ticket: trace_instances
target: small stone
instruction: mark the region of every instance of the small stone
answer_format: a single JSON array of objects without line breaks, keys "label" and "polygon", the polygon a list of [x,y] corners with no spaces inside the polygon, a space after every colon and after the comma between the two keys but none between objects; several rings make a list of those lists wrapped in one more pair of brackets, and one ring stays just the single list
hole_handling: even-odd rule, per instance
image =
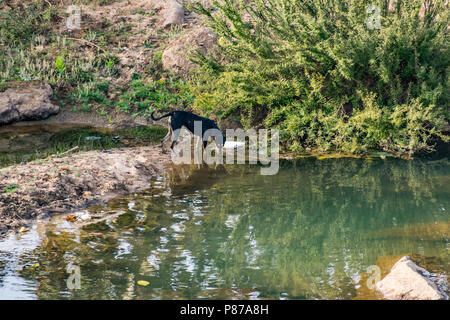
[{"label": "small stone", "polygon": [[84,215],[83,213],[80,217],[80,220],[85,221],[90,221],[92,218],[90,214],[86,213]]}]

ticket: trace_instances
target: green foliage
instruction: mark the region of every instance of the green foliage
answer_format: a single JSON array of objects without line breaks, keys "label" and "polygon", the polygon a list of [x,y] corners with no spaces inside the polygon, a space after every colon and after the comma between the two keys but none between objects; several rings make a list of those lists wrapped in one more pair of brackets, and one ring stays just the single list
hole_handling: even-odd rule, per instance
[{"label": "green foliage", "polygon": [[[254,0],[250,6],[239,0],[221,0],[212,2],[218,10],[211,12],[197,3],[191,6],[193,10],[207,17],[210,25],[218,34],[219,58],[200,56],[201,73],[197,74],[193,92],[196,96],[194,107],[206,114],[214,113],[221,118],[239,118],[243,126],[265,126],[279,129],[284,143],[293,151],[300,152],[306,147],[326,151],[334,150],[352,153],[366,153],[372,149],[411,154],[433,150],[433,144],[437,137],[449,141],[442,131],[448,118],[449,90],[448,72],[450,59],[447,29],[450,11],[444,0],[436,0],[423,14],[419,14],[423,0],[399,1],[394,13],[388,11],[387,0],[334,1],[304,0]],[[381,29],[368,29],[367,22],[373,13],[366,13],[369,5],[378,5],[381,10]]]},{"label": "green foliage", "polygon": [[[13,46],[25,42],[30,41],[33,36],[44,34],[49,31],[57,18],[56,11],[56,7],[50,6],[48,1],[40,0],[36,0],[29,4],[25,5],[18,3],[14,10],[0,10],[0,52],[8,47],[3,46]],[[0,5],[3,6],[3,0],[0,1]]]},{"label": "green foliage", "polygon": [[64,58],[60,57],[57,57],[55,62],[56,66],[58,72],[64,72],[66,70],[66,66],[64,64]]},{"label": "green foliage", "polygon": [[184,108],[185,104],[190,104],[193,100],[193,95],[191,94],[187,83],[181,80],[177,80],[162,78],[156,81],[149,79],[140,79],[138,75],[133,75],[133,80],[130,86],[120,97],[120,100],[116,103],[123,111],[128,112],[134,111],[134,113],[148,115],[154,110],[166,111],[170,108],[179,109]]},{"label": "green foliage", "polygon": [[73,103],[80,103],[83,105],[87,105],[93,102],[107,106],[111,105],[111,102],[106,98],[106,94],[108,91],[109,81],[104,81],[102,82],[91,82],[78,86],[69,96]]},{"label": "green foliage", "polygon": [[17,190],[19,187],[19,185],[15,184],[11,184],[7,186],[3,191],[4,193],[9,194],[17,192]]},{"label": "green foliage", "polygon": [[[66,16],[64,8],[55,4],[56,0],[28,0],[26,4],[10,7],[4,11],[0,11],[0,88],[7,88],[11,83],[33,81],[43,81],[48,83],[54,88],[56,100],[61,104],[71,104],[74,111],[93,111],[106,116],[117,106],[120,110],[137,115],[148,115],[154,109],[165,110],[176,108],[184,108],[193,103],[193,96],[189,91],[188,84],[167,74],[163,69],[160,44],[151,42],[155,47],[154,51],[147,53],[152,57],[145,66],[136,66],[129,71],[120,64],[120,58],[113,54],[123,43],[127,43],[133,31],[133,25],[129,23],[112,24],[104,20],[101,25],[95,25],[92,29],[84,30],[79,34],[70,36],[59,33],[57,26]],[[95,5],[110,3],[114,0],[92,2]],[[166,35],[162,33],[157,35],[160,42],[166,39]],[[176,30],[171,30],[169,34],[174,35]],[[128,81],[128,72],[133,74]]]}]

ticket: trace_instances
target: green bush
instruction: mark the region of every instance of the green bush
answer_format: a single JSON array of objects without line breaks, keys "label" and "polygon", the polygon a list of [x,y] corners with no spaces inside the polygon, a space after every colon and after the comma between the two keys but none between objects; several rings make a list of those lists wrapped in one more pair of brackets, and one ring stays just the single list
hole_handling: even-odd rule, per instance
[{"label": "green bush", "polygon": [[179,79],[175,80],[171,78],[168,79],[162,78],[156,81],[149,79],[141,79],[136,76],[136,79],[132,81],[130,87],[121,95],[117,104],[123,111],[128,112],[134,111],[135,114],[146,115],[148,116],[153,110],[166,111],[170,109],[183,109],[187,104],[191,104],[193,100],[193,97],[189,90],[187,83]]},{"label": "green bush", "polygon": [[[339,151],[351,153],[365,153],[371,150],[382,150],[399,154],[432,151],[437,137],[449,141],[442,131],[448,118],[449,92],[449,35],[447,31],[450,11],[444,0],[426,1],[428,7],[424,14],[418,14],[424,0],[398,1],[394,12],[388,11],[388,1],[381,0],[337,1],[302,0],[255,0],[251,1],[221,0],[212,2],[216,10],[208,10],[198,3],[192,4],[191,9],[207,17],[210,25],[218,34],[219,51],[214,57],[198,54],[197,61],[202,67],[197,75],[192,89],[196,97],[194,107],[206,114],[214,113],[220,118],[239,118],[244,127],[259,126],[279,128],[283,143],[292,151],[301,152],[306,147],[326,151]],[[367,24],[373,14],[367,10],[370,5],[377,5],[380,10],[381,28],[369,28]]]}]

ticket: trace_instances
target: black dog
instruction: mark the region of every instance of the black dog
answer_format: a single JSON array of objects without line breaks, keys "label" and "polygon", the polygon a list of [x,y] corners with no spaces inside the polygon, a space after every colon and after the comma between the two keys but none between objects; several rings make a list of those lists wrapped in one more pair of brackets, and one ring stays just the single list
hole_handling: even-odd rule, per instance
[{"label": "black dog", "polygon": [[[154,116],[155,110],[151,114],[152,120],[157,121],[161,119],[166,117],[170,117],[170,121],[169,130],[168,134],[164,138],[161,146],[163,147],[166,141],[172,136],[172,143],[170,148],[173,150],[173,148],[179,136],[180,129],[184,126],[191,132],[195,135],[194,129],[194,125],[195,121],[201,122],[201,139],[203,140],[203,137],[206,131],[210,129],[215,129],[220,130],[216,124],[213,120],[196,115],[190,112],[184,111],[173,111],[162,116],[156,119]],[[222,133],[223,141],[215,141],[217,146],[221,149],[225,143],[226,137]],[[205,149],[208,141],[203,141],[203,145]]]}]

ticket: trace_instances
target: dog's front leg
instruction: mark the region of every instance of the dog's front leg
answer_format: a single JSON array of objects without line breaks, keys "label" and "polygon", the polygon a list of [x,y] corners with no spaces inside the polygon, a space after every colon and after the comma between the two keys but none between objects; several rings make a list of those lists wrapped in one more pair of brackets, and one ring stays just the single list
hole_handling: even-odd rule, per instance
[{"label": "dog's front leg", "polygon": [[176,128],[178,129],[173,130],[172,138],[172,142],[170,147],[173,151],[173,148],[179,137],[181,128]]},{"label": "dog's front leg", "polygon": [[164,145],[167,141],[168,140],[169,140],[172,135],[173,132],[171,127],[169,125],[169,129],[167,134],[163,139],[161,145],[161,147],[164,147]]},{"label": "dog's front leg", "polygon": [[167,134],[163,139],[160,146],[162,149],[163,153],[166,153],[166,151],[164,147],[166,142],[170,139],[173,133],[171,126],[169,126],[169,129]]}]

